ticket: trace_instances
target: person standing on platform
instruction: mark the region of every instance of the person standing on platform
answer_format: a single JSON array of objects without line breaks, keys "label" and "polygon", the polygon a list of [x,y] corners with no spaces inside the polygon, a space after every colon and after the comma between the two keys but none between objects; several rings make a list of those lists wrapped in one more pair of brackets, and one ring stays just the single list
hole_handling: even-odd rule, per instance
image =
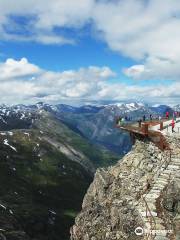
[{"label": "person standing on platform", "polygon": [[125,118],[122,118],[121,121],[121,125],[124,125],[125,123]]},{"label": "person standing on platform", "polygon": [[173,118],[172,120],[172,124],[171,122],[172,130],[172,134],[174,132],[175,124],[175,122]]},{"label": "person standing on platform", "polygon": [[169,119],[169,112],[167,110],[166,114],[166,118]]},{"label": "person standing on platform", "polygon": [[117,123],[116,121],[117,125],[119,125],[120,127],[121,123],[122,117],[119,116],[117,119]]},{"label": "person standing on platform", "polygon": [[143,119],[140,119],[138,120],[139,128],[141,128],[142,120]]}]

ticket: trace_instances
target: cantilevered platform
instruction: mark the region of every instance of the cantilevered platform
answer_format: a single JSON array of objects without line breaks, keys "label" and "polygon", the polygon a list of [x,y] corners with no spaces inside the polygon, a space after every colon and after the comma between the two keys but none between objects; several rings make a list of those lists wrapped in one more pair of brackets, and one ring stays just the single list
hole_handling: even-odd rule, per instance
[{"label": "cantilevered platform", "polygon": [[[124,131],[125,131],[129,132],[133,142],[136,138],[145,139],[143,140],[147,139],[151,141],[158,147],[162,150],[170,150],[170,147],[165,137],[160,130],[161,128],[163,131],[163,122],[142,122],[141,126],[139,126],[136,124],[126,124],[118,125],[117,123],[116,127]],[[164,122],[166,122],[165,120]]]}]

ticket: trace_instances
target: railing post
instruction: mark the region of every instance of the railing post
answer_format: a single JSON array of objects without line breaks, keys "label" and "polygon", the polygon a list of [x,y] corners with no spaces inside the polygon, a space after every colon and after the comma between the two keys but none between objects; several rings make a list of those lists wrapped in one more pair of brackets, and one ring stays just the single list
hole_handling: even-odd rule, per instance
[{"label": "railing post", "polygon": [[164,130],[163,129],[163,122],[161,120],[160,125],[160,131]]},{"label": "railing post", "polygon": [[142,124],[141,128],[143,133],[146,135],[148,135],[148,130],[149,124],[147,123],[142,123]]}]

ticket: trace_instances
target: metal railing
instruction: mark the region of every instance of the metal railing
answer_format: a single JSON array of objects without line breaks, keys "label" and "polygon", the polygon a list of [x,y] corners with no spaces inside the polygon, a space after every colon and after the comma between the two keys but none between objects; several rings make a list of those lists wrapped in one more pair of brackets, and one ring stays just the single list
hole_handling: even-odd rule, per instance
[{"label": "metal railing", "polygon": [[[151,211],[145,198],[143,196],[142,200],[144,201],[146,208],[146,218],[149,219],[150,227],[151,225],[151,230],[155,230],[154,229],[156,228],[156,222],[154,217]],[[148,235],[147,234],[147,239],[154,239],[156,235],[153,235],[151,232],[151,231],[150,231]]]},{"label": "metal railing", "polygon": [[[155,218],[152,213],[150,208],[145,198],[149,192],[149,191],[145,194],[146,195],[140,198],[138,203],[140,203],[140,202],[142,199],[144,203],[146,208],[146,218],[149,219],[149,223],[151,227],[151,230],[156,230],[156,222]],[[160,170],[160,172],[157,170],[154,175],[154,177],[155,175],[157,179],[158,178],[162,172],[161,171],[162,166],[163,166],[164,164],[165,168],[165,170],[171,161],[171,156],[172,154],[170,149],[166,151],[168,152],[166,153],[170,153],[166,155],[168,157],[166,158],[165,156],[165,159],[162,164],[161,164],[159,168]],[[156,235],[157,234],[153,234],[150,230],[150,232],[147,236],[147,240],[151,240],[155,239]],[[153,182],[154,180],[154,178],[149,182],[150,186]],[[170,181],[169,179],[168,183]]]}]

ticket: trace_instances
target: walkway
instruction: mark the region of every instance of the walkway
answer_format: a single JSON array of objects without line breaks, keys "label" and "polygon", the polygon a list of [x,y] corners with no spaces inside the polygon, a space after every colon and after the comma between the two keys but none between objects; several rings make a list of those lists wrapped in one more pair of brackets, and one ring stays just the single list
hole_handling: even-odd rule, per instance
[{"label": "walkway", "polygon": [[137,208],[142,220],[145,224],[144,226],[145,230],[151,229],[152,230],[156,230],[156,234],[150,234],[148,238],[146,239],[163,240],[173,239],[173,235],[172,233],[168,233],[167,230],[173,230],[171,229],[170,228],[170,224],[167,225],[167,219],[166,219],[162,217],[166,215],[163,212],[164,209],[161,209],[162,212],[160,214],[161,197],[162,193],[168,187],[172,180],[173,182],[173,178],[179,181],[180,181],[180,149],[178,154],[169,156],[169,159],[167,156],[167,161],[164,162],[161,167],[159,172],[154,176],[154,183],[153,185],[148,192],[144,195],[143,195],[138,204]]},{"label": "walkway", "polygon": [[174,131],[176,131],[172,133],[172,128],[169,126],[165,128],[162,132],[164,135],[171,135],[169,136],[176,135],[180,135],[180,122],[177,122],[175,125]]}]

